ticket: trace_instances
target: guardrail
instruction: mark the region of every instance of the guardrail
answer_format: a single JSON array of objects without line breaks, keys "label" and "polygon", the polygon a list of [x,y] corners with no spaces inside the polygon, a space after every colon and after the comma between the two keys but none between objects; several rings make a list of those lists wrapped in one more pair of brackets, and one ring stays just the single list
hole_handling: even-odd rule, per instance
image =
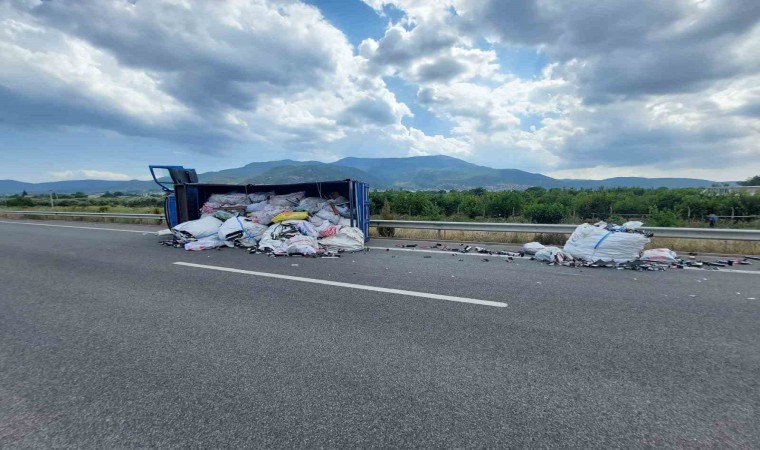
[{"label": "guardrail", "polygon": [[[492,223],[476,222],[441,222],[419,221],[383,220],[372,220],[370,226],[375,227],[421,229],[441,231],[472,231],[495,232],[540,233],[546,233],[571,234],[578,225],[555,224]],[[657,237],[693,239],[723,240],[760,241],[760,230],[736,229],[686,228],[656,227],[643,227],[642,229],[652,233]]]},{"label": "guardrail", "polygon": [[35,211],[31,210],[21,211],[14,211],[0,210],[0,215],[4,214],[32,216],[48,216],[71,217],[88,217],[111,218],[138,219],[146,219],[164,221],[164,216],[161,214],[142,214],[120,213],[101,213],[79,212],[46,211]]},{"label": "guardrail", "polygon": [[[489,222],[444,222],[422,221],[382,220],[372,220],[369,226],[374,227],[421,229],[441,231],[515,232],[520,233],[553,233],[570,235],[578,225],[556,224],[497,223]],[[684,228],[666,227],[642,227],[647,231],[652,233],[657,237],[672,238],[718,240],[760,241],[760,230],[739,229]],[[0,215],[4,214],[34,216],[91,217],[137,219],[144,219],[164,221],[164,216],[160,214],[99,213],[46,211],[10,211],[0,210]]]}]

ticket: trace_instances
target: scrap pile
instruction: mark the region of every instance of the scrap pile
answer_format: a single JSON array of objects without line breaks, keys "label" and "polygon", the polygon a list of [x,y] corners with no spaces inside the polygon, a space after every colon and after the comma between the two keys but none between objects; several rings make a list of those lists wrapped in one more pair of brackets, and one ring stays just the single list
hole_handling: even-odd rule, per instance
[{"label": "scrap pile", "polygon": [[226,246],[245,248],[254,253],[266,253],[277,256],[282,255],[329,256],[341,252],[359,251],[364,249],[364,235],[360,228],[351,227],[349,201],[335,192],[327,199],[316,197],[305,197],[304,191],[276,196],[274,192],[214,194],[202,205],[200,219],[181,223],[171,229],[173,239],[162,242],[163,245],[190,250],[204,250]]},{"label": "scrap pile", "polygon": [[640,230],[642,222],[634,221],[618,225],[601,222],[594,224],[582,224],[578,226],[562,248],[543,245],[537,242],[531,242],[524,245],[523,249],[525,253],[532,255],[534,259],[553,265],[560,265],[572,267],[610,267],[640,271],[654,271],[688,267],[716,269],[733,265],[751,265],[750,260],[754,257],[746,257],[740,260],[711,261],[696,261],[696,254],[690,254],[688,259],[679,258],[677,254],[670,249],[662,248],[644,250],[645,245],[649,243],[653,234]]}]

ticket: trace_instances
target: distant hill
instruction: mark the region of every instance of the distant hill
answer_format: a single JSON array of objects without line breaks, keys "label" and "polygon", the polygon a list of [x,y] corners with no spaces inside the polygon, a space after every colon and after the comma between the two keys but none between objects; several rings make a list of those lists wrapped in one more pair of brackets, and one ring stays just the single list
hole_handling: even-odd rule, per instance
[{"label": "distant hill", "polygon": [[284,160],[261,162],[254,162],[241,167],[212,172],[206,172],[199,175],[199,182],[229,183],[231,184],[245,182],[258,181],[255,177],[270,170],[284,167],[297,166],[304,168],[311,165],[324,165],[325,163],[314,161],[295,161],[288,159]]},{"label": "distant hill", "polygon": [[[453,157],[438,155],[401,158],[363,158],[347,157],[332,163],[286,160],[251,163],[241,167],[199,174],[199,181],[203,183],[242,184],[278,184],[345,179],[350,178],[368,182],[373,188],[382,189],[436,190],[468,189],[482,187],[493,190],[522,189],[534,186],[549,188],[639,187],[650,188],[708,187],[716,182],[708,180],[684,178],[662,178],[620,177],[601,180],[556,179],[540,174],[514,169],[496,169],[467,162]],[[28,183],[11,180],[0,180],[0,195],[17,194],[25,190],[29,193],[46,193],[52,190],[61,193],[83,192],[88,193],[101,193],[106,191],[139,192],[160,190],[153,181],[132,180],[128,181],[79,180],[38,183]]]},{"label": "distant hill", "polygon": [[0,195],[19,194],[25,190],[30,194],[35,194],[48,193],[50,190],[58,193],[72,193],[76,192],[93,193],[99,193],[107,191],[136,192],[141,192],[161,189],[152,181],[142,181],[138,180],[122,181],[98,180],[72,180],[37,183],[33,183],[21,182],[13,180],[0,180]]},{"label": "distant hill", "polygon": [[[654,188],[664,187],[673,188],[704,187],[712,186],[716,182],[702,179],[682,178],[654,178],[632,177],[617,177],[601,180],[587,180],[567,179],[561,180],[567,187],[582,188],[615,187],[631,187]],[[733,181],[729,184],[736,184]]]},{"label": "distant hill", "polygon": [[470,163],[453,157],[437,155],[402,158],[344,158],[332,164],[358,168],[384,180],[389,187],[416,189],[466,189],[480,186],[501,189],[518,189],[533,186],[562,187],[562,182],[546,176],[514,169],[495,169]]}]

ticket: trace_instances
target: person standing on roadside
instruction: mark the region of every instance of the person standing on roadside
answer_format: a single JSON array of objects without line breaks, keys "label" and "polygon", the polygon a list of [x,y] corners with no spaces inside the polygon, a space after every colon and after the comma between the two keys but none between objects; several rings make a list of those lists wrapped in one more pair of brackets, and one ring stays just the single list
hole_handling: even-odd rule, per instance
[{"label": "person standing on roadside", "polygon": [[712,213],[708,215],[709,228],[715,228],[717,224],[717,216],[713,213]]}]

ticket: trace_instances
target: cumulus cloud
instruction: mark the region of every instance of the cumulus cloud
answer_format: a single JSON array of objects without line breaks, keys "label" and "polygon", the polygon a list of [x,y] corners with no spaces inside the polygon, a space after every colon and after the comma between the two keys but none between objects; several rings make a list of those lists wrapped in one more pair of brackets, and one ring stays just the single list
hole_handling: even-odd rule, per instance
[{"label": "cumulus cloud", "polygon": [[[8,0],[0,3],[0,124],[17,128],[55,130],[94,128],[124,135],[155,138],[207,153],[223,152],[225,146],[266,148],[306,158],[344,156],[354,151],[373,156],[447,153],[494,166],[577,174],[594,167],[624,174],[626,167],[649,168],[651,173],[663,170],[760,170],[760,4],[755,0],[674,0],[665,2],[565,0],[364,0],[388,23],[383,36],[365,39],[356,49],[315,7],[296,0],[224,0],[219,2],[55,0]],[[504,52],[527,49],[547,62],[537,73],[519,76]],[[391,75],[418,89],[414,107],[401,102],[384,81]],[[450,127],[446,132],[426,133],[425,127],[408,121],[420,107]],[[401,11],[399,20],[388,17],[389,8]]]},{"label": "cumulus cloud", "polygon": [[[440,46],[403,60],[403,64],[377,57],[377,53],[367,52],[364,56],[419,86],[417,102],[453,125],[451,136],[469,142],[473,158],[480,162],[507,161],[506,166],[522,163],[522,168],[560,172],[605,167],[623,173],[622,167],[649,167],[650,171],[710,168],[714,170],[760,169],[759,126],[760,28],[760,3],[750,0],[730,0],[647,2],[628,0],[613,2],[547,0],[543,1],[457,0],[425,1],[420,0],[366,0],[378,12],[389,4],[406,12],[405,18],[389,28],[402,26],[403,48],[417,48],[415,29],[424,27],[424,36],[445,36],[455,31],[457,38],[448,47]],[[476,51],[484,54],[497,49],[525,48],[540,52],[550,62],[539,75],[523,79],[508,74],[511,70],[494,57],[469,72],[466,59],[450,57],[456,52]],[[372,47],[382,48],[387,35]]]},{"label": "cumulus cloud", "polygon": [[292,0],[270,1],[227,0],[218,2],[100,2],[93,0],[60,0],[44,2],[17,0],[0,4],[0,102],[9,107],[0,108],[0,122],[19,127],[88,127],[110,130],[127,135],[155,137],[192,146],[196,150],[212,153],[228,143],[255,142],[300,150],[304,146],[316,147],[342,139],[356,130],[400,124],[403,117],[410,114],[409,108],[398,102],[379,76],[367,73],[342,32],[326,21],[316,7]]}]

